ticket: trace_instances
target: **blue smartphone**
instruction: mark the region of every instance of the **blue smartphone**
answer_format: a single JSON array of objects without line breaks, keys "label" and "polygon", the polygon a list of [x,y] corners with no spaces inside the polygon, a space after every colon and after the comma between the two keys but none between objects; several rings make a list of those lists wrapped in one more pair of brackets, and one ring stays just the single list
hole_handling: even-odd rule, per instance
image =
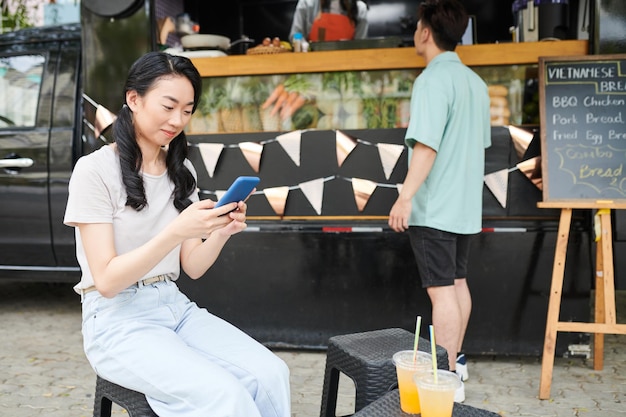
[{"label": "blue smartphone", "polygon": [[244,201],[260,181],[260,178],[252,176],[239,176],[232,184],[222,197],[216,202],[215,208],[222,206],[222,205],[234,202]]}]

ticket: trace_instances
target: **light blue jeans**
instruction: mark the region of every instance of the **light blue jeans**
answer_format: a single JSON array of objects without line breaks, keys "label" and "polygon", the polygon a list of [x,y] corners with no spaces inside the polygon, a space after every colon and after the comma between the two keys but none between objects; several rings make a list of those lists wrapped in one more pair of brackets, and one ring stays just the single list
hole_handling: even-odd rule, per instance
[{"label": "light blue jeans", "polygon": [[86,356],[97,374],[110,381],[145,394],[150,405],[160,417],[290,417],[289,370],[285,363],[265,347],[232,325],[200,308],[181,293],[174,282],[165,281],[147,285],[132,286],[111,299],[104,298],[96,291],[85,294],[83,302],[83,336]]}]

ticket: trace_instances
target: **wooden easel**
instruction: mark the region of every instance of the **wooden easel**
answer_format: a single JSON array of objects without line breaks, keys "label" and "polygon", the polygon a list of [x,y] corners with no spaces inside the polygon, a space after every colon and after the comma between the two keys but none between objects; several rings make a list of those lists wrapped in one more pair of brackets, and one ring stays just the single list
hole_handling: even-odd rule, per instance
[{"label": "wooden easel", "polygon": [[[604,340],[604,334],[626,334],[626,324],[616,324],[616,317],[611,220],[610,209],[626,209],[626,203],[615,204],[611,202],[583,203],[573,203],[564,208],[562,203],[542,202],[537,205],[542,208],[561,208],[561,212],[555,254],[545,334],[542,362],[539,399],[549,399],[555,354],[557,332],[585,332],[594,334],[594,354],[593,361],[595,370],[602,370],[603,366]],[[572,216],[572,210],[576,208],[589,209],[594,208],[601,209],[599,213],[601,228],[601,234],[597,243],[596,260],[596,272],[595,315],[593,323],[571,322],[559,322],[559,316],[567,248]]]}]

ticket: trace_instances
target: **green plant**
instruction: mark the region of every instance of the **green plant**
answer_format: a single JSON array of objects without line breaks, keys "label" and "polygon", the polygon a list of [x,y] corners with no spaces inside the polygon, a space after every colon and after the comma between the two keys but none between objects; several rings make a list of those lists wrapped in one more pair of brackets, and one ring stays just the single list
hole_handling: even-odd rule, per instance
[{"label": "green plant", "polygon": [[216,79],[205,80],[203,90],[198,108],[203,114],[209,114],[218,111],[224,107],[224,103],[228,100],[225,87],[224,86],[224,79]]},{"label": "green plant", "polygon": [[358,72],[348,71],[346,72],[332,72],[324,73],[322,77],[322,87],[325,89],[332,89],[337,91],[343,99],[345,94],[351,90],[358,95],[362,94],[361,79]]},{"label": "green plant", "polygon": [[32,8],[37,9],[38,5],[31,4],[27,5],[27,0],[3,0],[1,3],[2,21],[0,27],[0,33],[12,31],[33,26],[34,25],[30,22],[29,13],[29,6]]}]

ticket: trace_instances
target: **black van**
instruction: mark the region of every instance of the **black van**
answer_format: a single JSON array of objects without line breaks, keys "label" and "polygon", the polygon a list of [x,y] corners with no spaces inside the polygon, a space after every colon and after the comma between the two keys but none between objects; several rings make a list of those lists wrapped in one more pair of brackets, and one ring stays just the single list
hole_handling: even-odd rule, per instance
[{"label": "black van", "polygon": [[76,282],[79,272],[75,256],[73,231],[62,224],[67,195],[67,187],[74,160],[82,150],[80,128],[81,111],[80,104],[81,33],[79,25],[27,29],[0,35],[0,274],[3,278],[44,279],[48,276],[58,280],[67,279]]}]

